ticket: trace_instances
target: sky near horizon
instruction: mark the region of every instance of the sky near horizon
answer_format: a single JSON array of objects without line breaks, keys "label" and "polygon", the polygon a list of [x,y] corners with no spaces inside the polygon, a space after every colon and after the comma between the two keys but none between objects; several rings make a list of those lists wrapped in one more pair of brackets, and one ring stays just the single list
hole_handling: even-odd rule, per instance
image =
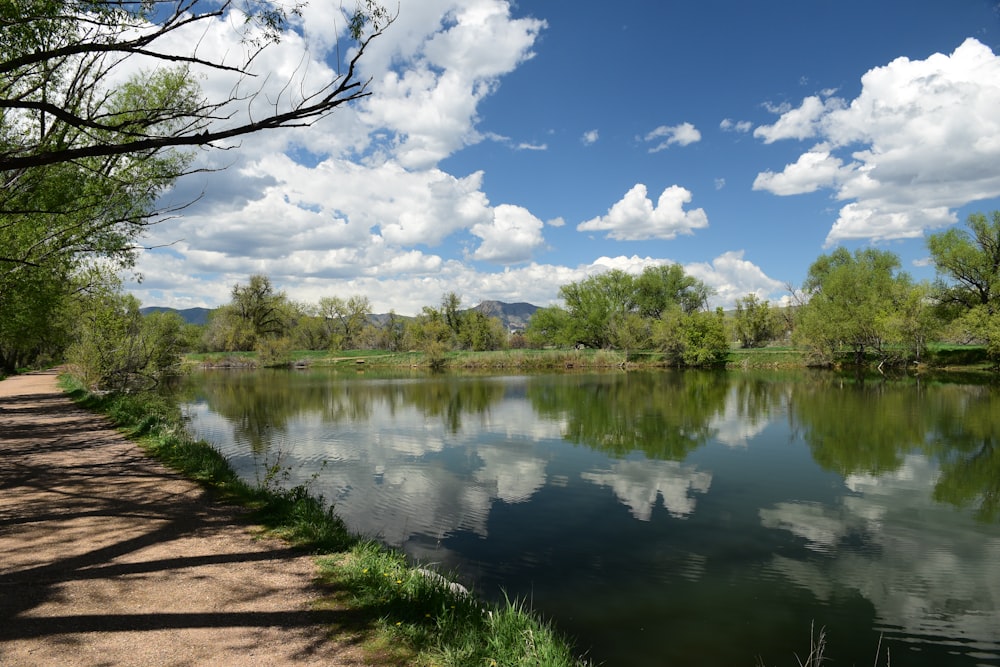
[{"label": "sky near horizon", "polygon": [[[372,95],[311,126],[246,136],[234,150],[197,152],[197,166],[219,170],[183,177],[164,203],[190,205],[154,227],[136,267],[143,281],[127,285],[145,306],[216,307],[229,301],[232,286],[262,272],[293,300],[314,304],[323,296],[368,296],[375,311],[413,315],[454,291],[468,308],[484,300],[557,304],[559,286],[614,268],[637,273],[647,266],[676,262],[717,291],[711,304],[727,307],[750,292],[776,303],[802,283],[813,260],[837,247],[890,249],[916,279],[931,278],[925,235],[963,224],[970,213],[1000,210],[1000,4],[995,0],[792,0],[668,2],[617,1],[399,0],[398,17],[360,61]],[[294,75],[307,83],[330,69],[341,24],[331,3],[312,0],[297,30],[257,61],[266,88]],[[221,20],[206,48],[237,49],[239,37]],[[207,90],[227,90],[233,83],[211,75],[201,82]]]}]

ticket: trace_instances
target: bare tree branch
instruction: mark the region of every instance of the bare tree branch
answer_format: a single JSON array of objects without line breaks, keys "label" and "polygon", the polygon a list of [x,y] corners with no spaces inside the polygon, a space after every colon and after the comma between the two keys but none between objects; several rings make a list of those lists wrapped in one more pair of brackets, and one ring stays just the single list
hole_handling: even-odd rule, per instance
[{"label": "bare tree branch", "polygon": [[[367,3],[377,17],[369,34],[360,34],[366,20],[355,15],[349,19],[352,36],[357,39],[356,50],[343,71],[314,91],[302,91],[294,100],[286,95],[292,82],[288,81],[264,118],[249,117],[226,128],[221,122],[234,119],[233,103],[251,104],[264,91],[262,82],[255,92],[241,95],[239,83],[226,98],[151,108],[106,110],[109,93],[100,86],[120,64],[135,56],[170,64],[193,65],[240,75],[241,82],[256,77],[248,68],[265,47],[278,41],[286,26],[284,8],[255,0],[247,10],[244,42],[251,50],[236,65],[199,56],[197,43],[189,53],[169,53],[155,48],[169,34],[197,23],[215,21],[235,9],[231,0],[204,12],[195,12],[202,0],[150,1],[146,12],[136,12],[137,3],[111,0],[54,2],[68,11],[65,16],[30,15],[0,21],[0,30],[26,29],[34,37],[45,29],[52,33],[34,48],[0,49],[0,121],[17,122],[17,118],[33,118],[37,131],[29,137],[5,141],[0,135],[0,172],[15,172],[69,161],[186,146],[205,146],[270,129],[308,126],[333,112],[337,107],[368,96],[370,80],[357,79],[357,66],[368,45],[394,20],[375,4]],[[158,14],[155,24],[149,17]]]}]

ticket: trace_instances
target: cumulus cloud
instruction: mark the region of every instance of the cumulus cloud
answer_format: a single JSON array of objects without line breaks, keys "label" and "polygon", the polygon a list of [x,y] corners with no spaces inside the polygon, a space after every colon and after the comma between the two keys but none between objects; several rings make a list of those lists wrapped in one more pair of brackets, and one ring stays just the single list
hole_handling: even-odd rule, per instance
[{"label": "cumulus cloud", "polygon": [[532,251],[544,243],[541,231],[545,224],[523,207],[508,205],[499,205],[493,211],[493,219],[488,223],[481,223],[472,227],[471,232],[482,239],[482,243],[473,255],[474,259],[483,260],[506,264],[526,261],[530,259]]},{"label": "cumulus cloud", "polygon": [[837,199],[845,202],[826,240],[828,245],[851,239],[883,240],[916,237],[929,230],[956,222],[955,209],[969,203],[1000,196],[1000,114],[1000,58],[979,41],[970,38],[949,54],[935,54],[923,60],[900,58],[864,74],[861,93],[849,102],[835,98],[806,97],[798,108],[786,110],[774,125],[758,127],[753,134],[767,143],[785,139],[817,139],[818,143],[779,173],[766,171],[759,174],[753,187],[784,195],[831,189]]},{"label": "cumulus cloud", "polygon": [[[757,175],[753,184],[753,190],[764,190],[779,195],[788,195],[812,192],[822,187],[830,187],[836,184],[842,172],[843,162],[821,147],[816,147],[800,156],[796,162],[785,166],[784,170],[780,172],[765,171]],[[849,170],[843,175],[849,176]]]},{"label": "cumulus cloud", "polygon": [[534,18],[512,19],[508,3],[495,0],[479,0],[443,13],[449,18],[448,25],[420,41],[414,39],[400,55],[406,59],[406,70],[388,69],[375,83],[380,95],[369,98],[364,106],[364,117],[370,125],[385,128],[390,134],[389,148],[402,165],[409,168],[426,168],[432,166],[459,148],[481,140],[475,129],[477,104],[497,87],[499,78],[533,56],[531,48],[545,23]]},{"label": "cumulus cloud", "polygon": [[754,130],[754,136],[763,139],[767,144],[784,139],[805,139],[815,137],[820,131],[820,125],[830,112],[844,107],[843,101],[837,98],[822,99],[818,96],[811,96],[804,99],[800,106],[783,112],[781,116],[775,124],[768,126],[760,126]]},{"label": "cumulus cloud", "polygon": [[714,306],[732,307],[736,300],[752,293],[763,299],[768,299],[782,289],[782,283],[766,275],[760,267],[745,259],[743,250],[725,252],[708,263],[691,263],[684,266],[685,272],[702,281],[714,289],[716,293],[709,301]]},{"label": "cumulus cloud", "polygon": [[[512,18],[509,3],[502,0],[425,0],[407,3],[392,26],[392,39],[374,40],[362,61],[362,80],[370,77],[379,94],[342,108],[305,131],[292,129],[261,133],[236,152],[199,154],[199,165],[214,170],[202,180],[182,179],[165,202],[194,202],[181,217],[153,228],[148,246],[171,246],[169,253],[146,253],[139,261],[145,283],[132,291],[146,302],[213,306],[228,300],[229,286],[255,272],[266,273],[300,299],[332,290],[381,293],[380,280],[412,280],[427,286],[429,303],[436,302],[454,275],[467,272],[457,263],[413,247],[435,248],[457,232],[469,231],[483,240],[474,257],[495,262],[524,262],[542,242],[542,223],[523,208],[491,204],[482,190],[483,172],[456,176],[437,168],[439,160],[484,137],[477,130],[477,105],[497,88],[500,78],[533,56],[532,46],[546,23],[534,18]],[[332,78],[338,57],[337,38],[343,34],[337,11],[322,5],[306,6],[299,28],[262,53],[254,65],[264,76],[242,82],[262,86],[262,95],[248,98],[252,103],[289,104],[294,94],[315,89]],[[226,20],[210,26],[211,38],[175,33],[168,38],[195,44],[207,56],[243,53],[239,35]],[[240,84],[226,74],[206,73],[201,84],[208,90],[227,94]],[[177,291],[165,297],[164,286],[179,275],[182,262],[188,275],[199,276],[200,294],[188,280],[176,281]],[[544,150],[546,146],[493,136],[518,150]],[[463,276],[472,291],[481,292],[478,278]],[[386,299],[386,305],[404,312],[407,303]],[[413,289],[398,287],[406,295]]]},{"label": "cumulus cloud", "polygon": [[637,184],[627,192],[623,198],[612,206],[606,215],[580,223],[577,227],[577,231],[608,231],[608,238],[625,241],[655,239],[673,239],[679,234],[692,234],[693,230],[708,227],[708,219],[703,209],[684,210],[684,206],[692,201],[691,191],[676,185],[670,186],[662,192],[655,206],[649,198],[645,184]]},{"label": "cumulus cloud", "polygon": [[591,145],[597,142],[599,138],[599,133],[597,129],[596,129],[585,132],[582,136],[580,141],[585,145]]},{"label": "cumulus cloud", "polygon": [[643,142],[655,144],[648,149],[651,154],[667,149],[672,145],[686,146],[701,140],[701,133],[688,121],[675,126],[660,126],[650,132],[643,138]]}]

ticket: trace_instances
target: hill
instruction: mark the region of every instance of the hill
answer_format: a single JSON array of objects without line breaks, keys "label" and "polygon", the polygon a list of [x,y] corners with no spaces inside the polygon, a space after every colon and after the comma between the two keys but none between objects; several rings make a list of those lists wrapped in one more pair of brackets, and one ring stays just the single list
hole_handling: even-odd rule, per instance
[{"label": "hill", "polygon": [[[531,315],[540,308],[526,302],[510,303],[489,300],[483,302],[469,310],[476,310],[488,316],[499,318],[507,330],[522,330],[526,327]],[[156,312],[177,312],[187,323],[199,325],[206,324],[212,309],[202,308],[193,308],[180,310],[167,307],[152,306],[141,308],[140,312],[144,315]],[[372,314],[371,319],[380,324],[385,324],[389,318],[389,314]],[[400,316],[403,320],[411,318]]]},{"label": "hill", "polygon": [[540,308],[527,302],[509,303],[497,301],[484,301],[470,310],[478,310],[488,316],[499,318],[508,330],[521,330],[525,329],[531,316]]},{"label": "hill", "polygon": [[205,308],[176,309],[165,307],[151,306],[153,307],[144,307],[139,310],[144,315],[159,312],[176,312],[183,318],[186,323],[198,325],[203,325],[207,323],[208,316],[213,310]]}]

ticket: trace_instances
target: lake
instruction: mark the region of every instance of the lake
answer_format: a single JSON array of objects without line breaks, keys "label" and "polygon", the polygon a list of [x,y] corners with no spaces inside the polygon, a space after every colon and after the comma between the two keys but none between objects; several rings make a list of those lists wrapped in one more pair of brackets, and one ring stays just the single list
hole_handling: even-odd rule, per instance
[{"label": "lake", "polygon": [[831,373],[649,372],[491,376],[398,375],[317,369],[301,371],[205,371],[187,378],[181,399],[194,434],[215,444],[243,477],[261,480],[276,466],[285,485],[305,484],[331,502],[353,531],[378,539],[455,576],[486,599],[524,598],[593,660],[610,666],[689,665],[793,665],[809,651],[810,626],[827,628],[827,656],[840,665],[873,665],[879,641],[895,666],[1000,665],[1000,394],[994,386],[955,381],[856,379]]}]

